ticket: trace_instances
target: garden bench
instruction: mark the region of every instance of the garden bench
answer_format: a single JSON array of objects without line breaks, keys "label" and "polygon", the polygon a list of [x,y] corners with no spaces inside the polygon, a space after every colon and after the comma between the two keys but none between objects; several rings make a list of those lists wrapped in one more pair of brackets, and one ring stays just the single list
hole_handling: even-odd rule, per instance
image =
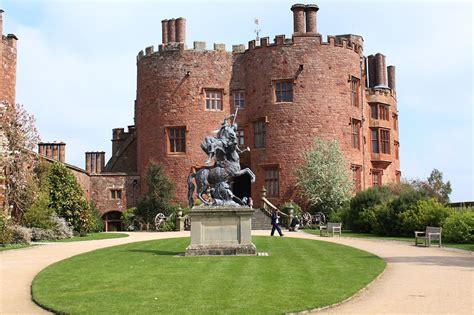
[{"label": "garden bench", "polygon": [[426,227],[426,231],[415,231],[415,246],[419,245],[418,244],[418,240],[423,240],[425,244],[425,246],[431,246],[431,241],[433,240],[437,240],[438,242],[439,247],[441,247],[441,242],[442,244],[441,238],[442,228],[440,227]]},{"label": "garden bench", "polygon": [[342,223],[334,223],[328,222],[326,226],[321,226],[320,229],[320,236],[323,236],[324,233],[327,237],[329,234],[331,232],[333,237],[335,233],[339,233],[339,236],[341,236],[341,231]]}]

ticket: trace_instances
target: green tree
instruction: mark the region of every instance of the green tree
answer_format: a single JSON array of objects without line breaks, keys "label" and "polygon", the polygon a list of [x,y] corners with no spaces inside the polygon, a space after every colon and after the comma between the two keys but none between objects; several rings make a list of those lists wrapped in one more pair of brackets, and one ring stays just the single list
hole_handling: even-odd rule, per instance
[{"label": "green tree", "polygon": [[62,163],[54,163],[49,174],[50,192],[50,206],[59,216],[64,218],[74,229],[77,233],[84,234],[89,233],[93,220],[92,214],[89,203],[86,200],[83,190],[71,171],[66,168]]},{"label": "green tree", "polygon": [[445,183],[444,184],[442,172],[434,168],[427,180],[425,181],[416,180],[412,182],[413,186],[419,190],[423,192],[429,197],[436,198],[440,202],[444,204],[449,203],[449,196],[452,191],[450,180]]},{"label": "green tree", "polygon": [[160,213],[167,215],[171,214],[172,210],[171,202],[174,198],[174,183],[164,174],[163,166],[154,162],[149,163],[146,176],[146,181],[148,189],[147,193],[138,204],[135,214],[139,219],[149,227],[149,225],[154,223],[154,219],[157,214]]},{"label": "green tree", "polygon": [[304,153],[303,157],[304,161],[303,165],[297,169],[298,185],[301,189],[303,197],[306,198],[314,209],[329,214],[332,210],[336,210],[349,200],[351,194],[352,184],[345,159],[336,140],[326,141],[316,137],[312,150]]}]

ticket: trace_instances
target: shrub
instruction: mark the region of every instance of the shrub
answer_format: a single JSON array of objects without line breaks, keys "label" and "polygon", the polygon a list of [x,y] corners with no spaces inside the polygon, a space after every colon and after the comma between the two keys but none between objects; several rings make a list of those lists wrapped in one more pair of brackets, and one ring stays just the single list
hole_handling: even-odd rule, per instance
[{"label": "shrub", "polygon": [[51,219],[53,223],[53,231],[55,235],[56,239],[62,239],[69,238],[73,237],[73,228],[68,224],[64,218],[59,217],[55,214],[51,215]]},{"label": "shrub", "polygon": [[375,206],[380,205],[389,200],[393,197],[390,188],[386,186],[381,187],[375,187],[362,191],[358,193],[351,199],[350,203],[350,207],[348,211],[347,218],[347,225],[349,229],[361,231],[366,232],[370,232],[371,228],[370,229],[368,218],[366,213],[362,219],[361,214],[365,209],[369,209]]},{"label": "shrub", "polygon": [[0,244],[4,244],[3,245],[11,243],[13,233],[11,229],[11,225],[10,218],[4,215],[5,214],[0,214]]},{"label": "shrub", "polygon": [[349,220],[348,221],[349,213],[349,209],[350,211],[349,205],[344,206],[336,210],[331,211],[328,218],[327,217],[327,221],[334,222],[340,222],[344,224],[341,226],[345,227],[347,224]]},{"label": "shrub", "polygon": [[443,227],[443,231],[446,241],[449,241],[457,243],[474,243],[474,212],[469,210],[463,211],[457,211],[451,214],[446,220]]},{"label": "shrub", "polygon": [[289,201],[281,205],[280,207],[284,213],[285,213],[289,215],[290,213],[290,208],[292,207],[294,211],[293,214],[296,216],[301,217],[302,211],[301,207],[295,202],[292,200]]},{"label": "shrub", "polygon": [[42,241],[55,240],[57,239],[55,234],[53,230],[49,229],[45,229],[34,227],[30,229],[31,231],[31,235],[32,241]]},{"label": "shrub", "polygon": [[41,191],[32,205],[28,210],[25,215],[24,220],[24,224],[29,227],[34,227],[44,229],[51,229],[53,225],[50,218],[54,210],[49,207],[50,200],[49,199],[49,193]]},{"label": "shrub", "polygon": [[104,229],[104,223],[100,214],[97,208],[93,202],[91,201],[89,205],[90,219],[89,227],[88,228],[88,232],[102,232]]},{"label": "shrub", "polygon": [[126,209],[121,215],[121,220],[122,218],[123,225],[127,231],[133,231],[138,230],[138,223],[137,221],[135,211],[136,213],[136,206],[132,208]]},{"label": "shrub", "polygon": [[12,238],[11,243],[14,244],[28,244],[30,243],[32,238],[31,231],[31,230],[25,227],[17,225],[12,225],[10,228],[12,232]]}]

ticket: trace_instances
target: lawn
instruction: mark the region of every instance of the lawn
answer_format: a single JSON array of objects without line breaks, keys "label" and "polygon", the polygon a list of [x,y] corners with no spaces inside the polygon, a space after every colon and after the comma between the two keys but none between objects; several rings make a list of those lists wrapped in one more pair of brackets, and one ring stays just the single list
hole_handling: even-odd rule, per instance
[{"label": "lawn", "polygon": [[106,239],[117,238],[128,237],[128,235],[123,233],[91,233],[84,236],[77,236],[70,238],[59,240],[56,242],[69,242],[82,241],[97,240]]},{"label": "lawn", "polygon": [[88,314],[111,313],[219,314],[223,313],[246,314],[274,314],[299,311],[325,306],[339,302],[351,296],[368,284],[384,270],[385,262],[372,254],[356,249],[326,242],[288,238],[253,237],[259,252],[267,252],[269,256],[211,257],[180,257],[175,255],[183,253],[190,242],[190,238],[181,238],[134,243],[107,248],[73,257],[50,266],[37,275],[33,282],[32,293],[35,301],[56,313]]},{"label": "lawn", "polygon": [[[399,236],[397,237],[383,236],[379,236],[367,233],[362,233],[342,230],[342,237],[368,238],[372,239],[389,240],[402,241],[409,242],[414,244],[416,238],[412,237]],[[456,248],[470,251],[474,251],[474,244],[462,244],[446,242],[442,242],[442,246],[447,247]],[[306,229],[303,231],[313,234],[319,235],[319,230]],[[438,244],[435,242],[435,247]]]}]

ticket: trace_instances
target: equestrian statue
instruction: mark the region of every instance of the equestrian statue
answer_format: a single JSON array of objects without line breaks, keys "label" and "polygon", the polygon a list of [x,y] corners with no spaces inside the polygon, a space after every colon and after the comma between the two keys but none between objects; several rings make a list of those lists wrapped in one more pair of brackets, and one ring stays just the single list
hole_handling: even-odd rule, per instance
[{"label": "equestrian statue", "polygon": [[[215,163],[211,166],[201,169],[195,173],[192,171],[188,177],[188,200],[190,208],[194,206],[194,191],[201,202],[206,206],[215,205],[246,205],[246,201],[239,198],[232,193],[231,186],[234,178],[242,175],[247,174],[251,177],[251,183],[255,182],[256,176],[249,168],[241,169],[239,154],[251,150],[247,147],[245,150],[241,150],[238,146],[236,117],[237,115],[237,109],[235,113],[225,118],[218,131],[216,137],[210,136],[206,137],[201,144],[201,147],[208,157],[205,164]],[[206,199],[203,194],[206,194]],[[197,184],[195,185],[193,179]]]}]

